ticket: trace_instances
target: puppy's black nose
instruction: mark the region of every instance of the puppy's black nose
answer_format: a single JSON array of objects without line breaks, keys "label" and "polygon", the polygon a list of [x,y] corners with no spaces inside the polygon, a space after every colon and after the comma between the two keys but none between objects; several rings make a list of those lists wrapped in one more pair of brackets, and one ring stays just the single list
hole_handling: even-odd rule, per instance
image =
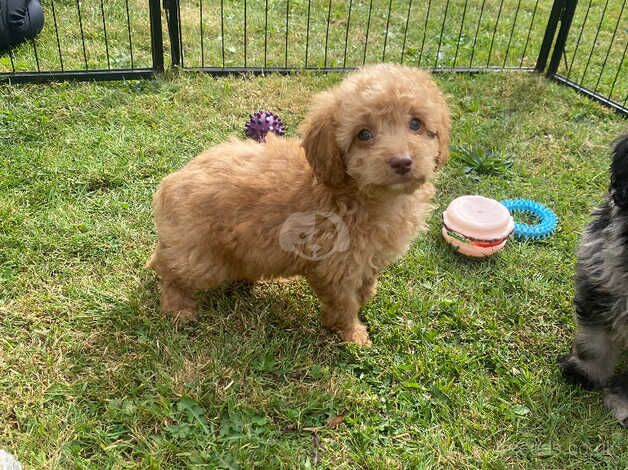
[{"label": "puppy's black nose", "polygon": [[399,157],[395,157],[390,160],[389,164],[398,175],[403,175],[409,172],[413,163],[411,158],[407,156],[403,156]]}]

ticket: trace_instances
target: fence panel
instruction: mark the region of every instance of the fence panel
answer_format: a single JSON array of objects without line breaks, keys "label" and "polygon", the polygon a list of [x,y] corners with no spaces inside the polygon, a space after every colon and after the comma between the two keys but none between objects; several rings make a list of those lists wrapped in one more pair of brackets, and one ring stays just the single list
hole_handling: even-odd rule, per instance
[{"label": "fence panel", "polygon": [[0,79],[18,81],[41,80],[53,78],[99,78],[104,79],[149,76],[152,72],[163,68],[163,48],[162,44],[159,0],[41,0],[45,17],[44,28],[38,37],[0,55]]},{"label": "fence panel", "polygon": [[434,69],[479,70],[533,69],[551,6],[540,0],[246,0],[179,0],[180,14],[182,66],[187,69],[219,72],[220,68],[230,69],[251,68],[293,69],[312,68],[341,70],[372,62],[388,61],[406,63]]},{"label": "fence panel", "polygon": [[346,70],[368,63],[386,61],[410,64],[438,71],[538,70],[623,113],[627,114],[628,86],[625,57],[628,46],[626,19],[628,13],[625,0],[424,0],[163,0],[168,34],[162,39],[161,0],[42,0],[45,17],[44,29],[38,37],[0,55],[0,81],[41,81],[59,79],[113,79],[150,77],[163,69],[164,43],[169,44],[171,64],[186,70],[196,70],[214,73],[288,71],[303,69]]},{"label": "fence panel", "polygon": [[577,5],[563,54],[554,78],[625,114],[627,113],[628,87],[626,64],[626,51],[628,47],[628,8],[625,0],[581,0]]}]

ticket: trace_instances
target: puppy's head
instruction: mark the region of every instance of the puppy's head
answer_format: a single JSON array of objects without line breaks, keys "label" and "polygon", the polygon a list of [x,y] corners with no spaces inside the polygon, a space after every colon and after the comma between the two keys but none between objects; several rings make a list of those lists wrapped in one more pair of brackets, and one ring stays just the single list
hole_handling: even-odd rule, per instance
[{"label": "puppy's head", "polygon": [[365,191],[374,189],[410,193],[432,178],[435,172],[448,158],[450,119],[445,99],[428,74],[417,69],[397,65],[381,64],[365,67],[350,75],[336,87],[316,96],[312,109],[301,128],[304,137],[303,144],[306,156],[318,179],[330,187],[341,187],[350,183]]},{"label": "puppy's head", "polygon": [[611,179],[610,190],[614,201],[619,207],[628,208],[628,134],[619,138],[615,143],[613,155],[613,161],[611,165]]}]

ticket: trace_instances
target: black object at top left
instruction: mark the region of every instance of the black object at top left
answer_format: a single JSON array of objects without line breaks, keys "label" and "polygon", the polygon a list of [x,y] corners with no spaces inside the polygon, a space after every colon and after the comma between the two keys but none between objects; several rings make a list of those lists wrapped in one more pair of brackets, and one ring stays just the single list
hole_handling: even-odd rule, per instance
[{"label": "black object at top left", "polygon": [[5,51],[25,41],[33,38],[42,31],[44,23],[44,14],[39,0],[0,0],[0,52]]}]

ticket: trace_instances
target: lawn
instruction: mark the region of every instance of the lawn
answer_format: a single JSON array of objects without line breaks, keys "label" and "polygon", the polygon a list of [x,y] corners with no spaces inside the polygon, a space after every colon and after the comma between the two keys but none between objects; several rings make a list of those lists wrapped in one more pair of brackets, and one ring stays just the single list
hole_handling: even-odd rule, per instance
[{"label": "lawn", "polygon": [[[341,344],[318,324],[318,305],[304,281],[298,279],[228,287],[206,294],[199,324],[178,328],[158,311],[156,280],[143,266],[156,239],[149,202],[160,179],[212,144],[240,135],[248,113],[263,106],[281,114],[293,135],[313,93],[342,79],[338,74],[219,79],[189,73],[145,82],[0,87],[0,446],[17,456],[29,468],[390,468],[624,468],[628,465],[627,436],[605,411],[599,395],[565,385],[557,369],[556,357],[567,350],[574,327],[572,312],[574,250],[589,213],[607,189],[608,145],[625,127],[625,121],[608,110],[535,74],[437,75],[449,98],[453,114],[453,145],[491,149],[514,164],[496,175],[471,174],[453,158],[438,179],[437,208],[426,233],[418,238],[406,256],[383,274],[378,295],[362,310],[374,344],[370,350]],[[458,256],[440,239],[440,213],[455,196],[476,192],[494,198],[529,197],[553,207],[561,221],[553,237],[536,243],[513,241],[494,258],[475,262]]]},{"label": "lawn", "polygon": [[[515,68],[535,66],[553,2],[538,0],[456,0],[419,2],[410,0],[212,0],[180,0],[182,63],[185,68],[214,67],[355,67],[367,62],[392,61],[431,67]],[[10,54],[0,55],[0,73],[14,71],[148,68],[152,65],[148,0],[42,0],[46,16],[46,26],[35,42],[22,45]],[[627,38],[624,23],[627,12],[624,0],[591,0],[578,3],[563,59],[558,67],[561,74],[624,105],[628,92],[628,83],[621,79],[628,64],[625,60]],[[170,60],[165,13],[162,13],[166,63]]]}]

